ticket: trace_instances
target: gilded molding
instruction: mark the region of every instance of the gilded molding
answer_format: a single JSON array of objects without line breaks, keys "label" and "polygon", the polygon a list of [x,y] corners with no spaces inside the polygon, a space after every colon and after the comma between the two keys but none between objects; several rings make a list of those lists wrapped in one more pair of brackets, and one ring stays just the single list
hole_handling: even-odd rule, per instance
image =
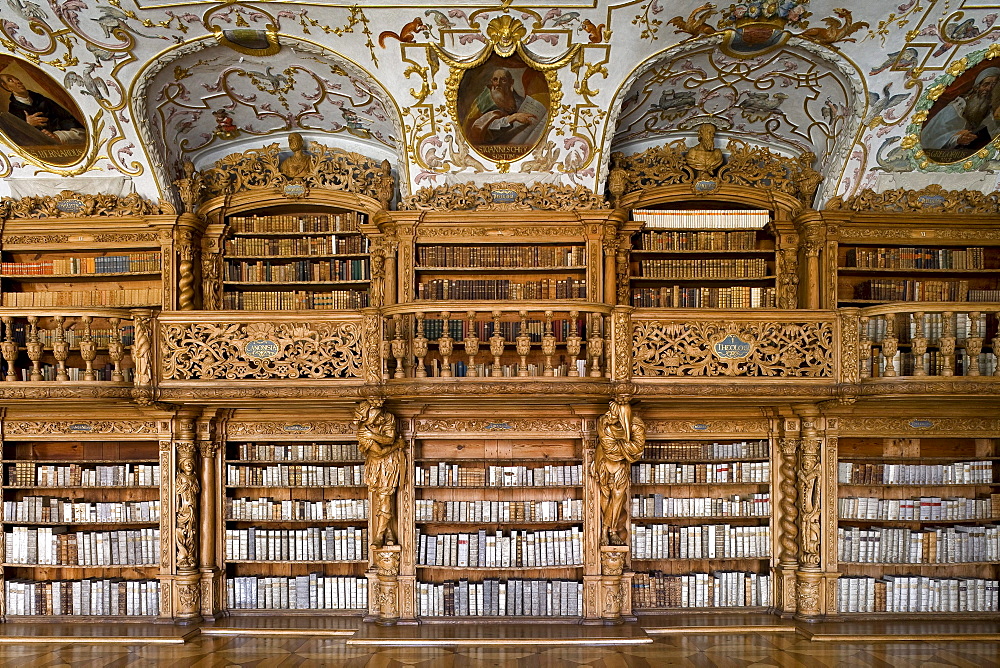
[{"label": "gilded molding", "polygon": [[281,435],[285,436],[299,434],[310,437],[355,435],[356,427],[353,422],[349,420],[335,421],[331,420],[317,421],[310,420],[285,423],[277,423],[273,421],[263,421],[259,422],[247,421],[231,421],[227,423],[227,434],[229,438],[244,436],[274,436]]},{"label": "gilded molding", "polygon": [[64,190],[57,195],[43,196],[29,196],[18,199],[6,197],[0,199],[0,218],[8,219],[71,218],[98,217],[135,217],[165,213],[160,203],[153,203],[134,193],[122,197],[108,194],[82,194],[69,190]]},{"label": "gilded molding", "polygon": [[535,394],[554,395],[607,395],[610,391],[607,379],[599,378],[566,382],[561,378],[557,378],[525,382],[523,378],[511,377],[508,382],[498,381],[477,382],[459,381],[451,383],[439,383],[437,378],[426,381],[411,379],[403,381],[390,381],[384,388],[385,394],[393,396],[432,395],[452,394],[459,395],[527,395]]},{"label": "gilded molding", "polygon": [[951,380],[943,381],[919,381],[911,382],[895,380],[884,380],[880,378],[870,379],[863,379],[860,389],[860,394],[867,396],[878,396],[890,394],[968,395],[991,395],[1000,392],[1000,380],[991,381],[989,377],[979,376],[974,381],[964,376],[953,376]]},{"label": "gilded molding", "polygon": [[847,416],[839,418],[838,435],[861,435],[880,434],[897,436],[902,435],[916,435],[929,433],[942,434],[957,434],[964,433],[973,434],[994,435],[1000,431],[1000,419],[992,418],[944,418],[924,419],[922,415],[914,414],[913,416],[898,418],[866,418]]},{"label": "gilded molding", "polygon": [[559,185],[540,183],[530,184],[503,182],[480,185],[470,181],[465,183],[421,189],[402,200],[399,208],[403,210],[468,210],[501,211],[550,210],[557,211],[591,210],[607,208],[607,202],[603,197],[582,186]]},{"label": "gilded molding", "polygon": [[78,387],[55,386],[54,381],[44,381],[53,387],[0,387],[0,399],[128,399],[132,397],[132,387],[115,383],[115,386],[100,386],[105,381],[95,381],[84,386]]},{"label": "gilded molding", "polygon": [[70,434],[78,435],[87,434],[125,434],[136,435],[160,433],[157,421],[113,420],[47,421],[9,420],[4,422],[3,429],[6,436]]},{"label": "gilded molding", "polygon": [[249,387],[242,386],[237,388],[227,387],[203,387],[193,388],[189,387],[161,389],[159,393],[159,400],[166,402],[212,400],[219,399],[246,400],[250,401],[260,399],[304,399],[353,398],[360,396],[360,385],[339,385],[334,386],[286,387],[259,386]]},{"label": "gilded molding", "polygon": [[458,226],[421,226],[419,230],[420,239],[447,237],[475,238],[480,237],[557,237],[578,236],[582,234],[581,226],[506,227],[479,225],[464,225]]},{"label": "gilded molding", "polygon": [[793,381],[777,382],[777,379],[771,379],[766,385],[759,382],[752,386],[747,386],[742,383],[729,383],[721,384],[676,382],[662,383],[658,378],[646,378],[635,384],[637,394],[645,396],[730,396],[817,397],[829,397],[837,395],[837,386],[833,384],[808,384]]},{"label": "gilded molding", "polygon": [[730,419],[720,420],[709,419],[704,421],[669,419],[646,419],[646,431],[649,438],[677,434],[757,434],[765,437],[769,432],[770,426],[766,418],[734,420]]},{"label": "gilded molding", "polygon": [[[830,378],[835,377],[835,343],[833,323],[758,322],[696,321],[668,322],[642,320],[633,322],[633,376],[638,377],[733,377],[737,376],[770,377]],[[746,347],[744,356],[722,357],[716,350],[722,341],[737,340]]]},{"label": "gilded molding", "polygon": [[938,184],[931,184],[919,190],[900,188],[877,193],[869,188],[845,200],[842,196],[833,197],[826,204],[826,210],[842,210],[860,212],[937,212],[977,214],[1000,214],[1000,194],[993,192],[988,194],[975,190],[947,190]]},{"label": "gilded molding", "polygon": [[[841,240],[891,240],[896,239],[910,241],[914,240],[914,230],[909,227],[883,227],[867,225],[863,227],[853,226],[840,226],[838,235]],[[991,240],[1000,239],[1000,229],[954,229],[938,226],[933,228],[933,236],[927,239],[940,240]]]},{"label": "gilded molding", "polygon": [[508,419],[498,418],[493,420],[483,419],[445,418],[440,419],[418,418],[415,422],[414,431],[419,434],[441,433],[445,434],[454,433],[503,433],[508,432],[529,433],[570,433],[577,434],[581,433],[583,424],[580,419]]}]

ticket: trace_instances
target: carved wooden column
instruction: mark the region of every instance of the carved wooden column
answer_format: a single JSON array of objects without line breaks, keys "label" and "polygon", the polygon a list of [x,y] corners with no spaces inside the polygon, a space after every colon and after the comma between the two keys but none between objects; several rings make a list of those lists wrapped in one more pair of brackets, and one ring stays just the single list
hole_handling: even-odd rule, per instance
[{"label": "carved wooden column", "polygon": [[619,240],[613,230],[608,230],[602,240],[602,248],[604,260],[603,275],[603,296],[602,301],[608,304],[616,304],[617,288],[617,279],[618,273],[616,265],[618,257]]},{"label": "carved wooden column", "polygon": [[609,371],[608,375],[616,385],[630,384],[632,378],[633,348],[631,315],[634,309],[630,306],[616,306],[611,316],[611,329],[608,353],[606,363]]},{"label": "carved wooden column", "polygon": [[980,334],[981,329],[982,313],[973,311],[968,314],[969,320],[967,336],[965,342],[965,346],[968,363],[968,366],[965,370],[965,376],[981,376],[980,362],[979,357],[982,351],[982,347],[984,339]]},{"label": "carved wooden column", "polygon": [[617,239],[615,284],[616,288],[616,300],[610,303],[621,305],[631,305],[631,293],[629,281],[629,261],[632,236],[630,232],[618,233]]},{"label": "carved wooden column", "polygon": [[219,513],[223,511],[219,503],[222,497],[218,480],[219,463],[218,458],[219,453],[224,444],[224,432],[220,423],[213,419],[212,410],[198,422],[200,462],[200,482],[201,486],[200,505],[199,566],[201,582],[201,610],[204,617],[213,618],[224,605],[221,573],[217,567],[216,540],[217,525],[221,520]]},{"label": "carved wooden column", "polygon": [[798,305],[799,277],[798,272],[798,255],[795,248],[782,248],[777,252],[778,266],[777,270],[778,278],[778,295],[777,304],[779,309],[796,309]]},{"label": "carved wooden column", "polygon": [[946,312],[942,312],[942,334],[939,339],[939,350],[942,360],[941,376],[949,377],[954,376],[956,343],[955,318],[954,312]]},{"label": "carved wooden column", "polygon": [[821,284],[819,255],[824,244],[825,228],[822,222],[818,220],[802,223],[800,233],[800,246],[803,250],[806,264],[805,271],[804,308],[811,309],[818,309],[820,305],[820,288]]},{"label": "carved wooden column", "polygon": [[222,310],[223,257],[218,238],[203,238],[201,251],[202,301],[202,309],[207,310]]},{"label": "carved wooden column", "polygon": [[179,261],[178,270],[178,298],[177,309],[182,310],[192,310],[196,308],[196,294],[195,289],[196,273],[195,268],[200,252],[200,235],[204,228],[204,223],[195,212],[199,203],[204,184],[202,177],[195,169],[191,161],[184,161],[184,177],[173,182],[183,205],[184,211],[177,217],[174,240]]},{"label": "carved wooden column", "polygon": [[821,547],[822,471],[821,450],[822,438],[819,432],[820,417],[818,408],[813,405],[801,405],[793,408],[801,421],[797,479],[798,529],[799,541],[797,581],[797,618],[813,618],[821,614],[821,590],[823,579],[821,568]]},{"label": "carved wooden column", "polygon": [[200,484],[198,479],[197,452],[195,441],[194,421],[189,418],[179,418],[177,426],[177,435],[174,441],[175,462],[176,468],[174,478],[174,533],[176,550],[175,601],[175,618],[182,623],[191,623],[201,621],[201,591],[198,555],[199,539],[198,517]]},{"label": "carved wooden column", "polygon": [[778,493],[777,516],[778,560],[775,579],[777,586],[775,604],[778,611],[784,614],[794,614],[797,609],[797,588],[796,571],[798,564],[798,512],[796,478],[796,463],[799,445],[797,434],[799,425],[797,419],[785,419],[784,430],[785,435],[778,440]]},{"label": "carved wooden column", "polygon": [[[151,311],[147,309],[131,309],[133,329],[133,343],[131,347],[131,354],[133,365],[133,384],[132,395],[134,400],[141,405],[147,405],[155,400],[155,394],[153,374],[154,366],[152,356],[152,322]],[[120,331],[117,339],[122,340]]]}]

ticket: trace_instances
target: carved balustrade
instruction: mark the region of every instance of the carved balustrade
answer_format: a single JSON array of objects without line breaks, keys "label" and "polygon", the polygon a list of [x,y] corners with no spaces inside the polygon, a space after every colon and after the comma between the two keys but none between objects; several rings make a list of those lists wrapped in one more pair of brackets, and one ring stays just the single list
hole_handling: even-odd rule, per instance
[{"label": "carved balustrade", "polygon": [[857,374],[860,381],[906,377],[1000,378],[1000,367],[997,363],[997,352],[1000,348],[1000,303],[970,303],[913,302],[858,309]]},{"label": "carved balustrade", "polygon": [[384,380],[438,378],[475,382],[479,379],[494,380],[501,378],[603,379],[610,377],[609,351],[610,347],[611,306],[587,303],[559,306],[552,302],[524,302],[487,305],[471,302],[448,302],[447,308],[405,305],[383,309],[384,316],[382,373]]},{"label": "carved balustrade", "polygon": [[232,380],[256,386],[251,395],[283,397],[339,395],[355,393],[362,383],[380,381],[379,318],[374,312],[358,313],[322,312],[308,313],[240,312],[170,312],[160,314],[155,325],[158,348],[158,382],[162,399],[207,398],[240,395],[233,388]]},{"label": "carved balustrade", "polygon": [[831,311],[789,311],[756,309],[751,311],[721,312],[717,315],[703,310],[665,310],[645,309],[631,313],[632,375],[633,379],[749,377],[831,381],[837,379],[839,331],[836,314]]},{"label": "carved balustrade", "polygon": [[[9,385],[16,383],[69,383],[96,386],[125,388],[124,392],[103,393],[109,396],[131,397],[130,388],[149,388],[151,377],[150,312],[142,309],[0,308],[0,387],[7,386],[1,393],[23,395],[25,391],[9,389]],[[52,397],[57,395],[47,391],[43,396]],[[66,390],[68,397],[74,391]]]}]

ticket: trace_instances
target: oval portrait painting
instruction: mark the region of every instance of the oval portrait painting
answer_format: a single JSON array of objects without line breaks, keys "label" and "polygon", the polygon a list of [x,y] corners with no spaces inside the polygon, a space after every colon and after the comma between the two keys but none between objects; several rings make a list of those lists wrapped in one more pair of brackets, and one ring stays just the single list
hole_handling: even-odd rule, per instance
[{"label": "oval portrait painting", "polygon": [[928,117],[920,131],[920,145],[929,159],[938,163],[950,163],[965,159],[1000,137],[1000,59],[987,59],[959,75],[928,110]]},{"label": "oval portrait painting", "polygon": [[86,150],[87,133],[80,110],[66,90],[49,76],[30,63],[7,56],[0,56],[0,130],[10,145],[20,152],[45,162],[58,165],[69,165],[79,160]]},{"label": "oval portrait painting", "polygon": [[542,138],[547,127],[550,110],[550,91],[543,73],[530,67],[518,56],[503,57],[493,54],[485,63],[464,73],[458,88],[457,111],[459,123],[468,142],[476,152],[493,161],[513,161],[527,155]]}]

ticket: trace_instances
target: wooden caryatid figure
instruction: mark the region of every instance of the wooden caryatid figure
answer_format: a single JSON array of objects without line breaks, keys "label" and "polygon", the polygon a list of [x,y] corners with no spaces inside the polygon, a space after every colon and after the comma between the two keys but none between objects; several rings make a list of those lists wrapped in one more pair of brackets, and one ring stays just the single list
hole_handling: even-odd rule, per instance
[{"label": "wooden caryatid figure", "polygon": [[598,419],[598,441],[592,465],[592,472],[600,489],[601,527],[600,545],[626,545],[625,513],[630,477],[630,465],[641,457],[646,440],[644,422],[632,410],[627,401],[617,399],[610,402],[610,409]]},{"label": "wooden caryatid figure", "polygon": [[357,436],[360,453],[365,457],[365,482],[372,494],[372,507],[370,531],[370,543],[376,547],[396,544],[395,521],[395,497],[404,460],[404,442],[399,430],[395,416],[383,408],[384,398],[372,398],[362,402],[355,411],[354,419],[357,426]]}]

